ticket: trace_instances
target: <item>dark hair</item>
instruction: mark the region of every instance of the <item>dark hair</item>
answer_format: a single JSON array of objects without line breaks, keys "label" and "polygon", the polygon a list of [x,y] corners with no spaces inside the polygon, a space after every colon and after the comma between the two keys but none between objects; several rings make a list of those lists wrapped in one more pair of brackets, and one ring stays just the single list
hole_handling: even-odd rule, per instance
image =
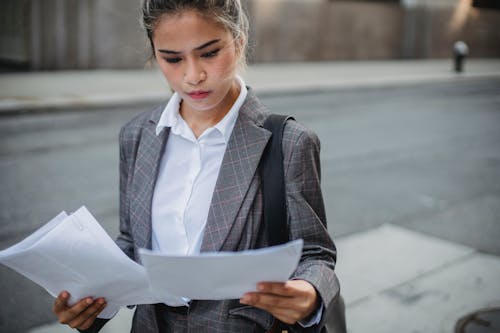
[{"label": "dark hair", "polygon": [[246,49],[248,42],[248,34],[249,26],[248,19],[244,11],[240,0],[143,0],[142,7],[142,26],[146,31],[152,50],[152,55],[154,58],[154,44],[152,39],[155,28],[161,18],[167,15],[177,14],[185,10],[196,10],[202,15],[220,24],[231,33],[235,41],[242,40],[241,47],[240,66],[244,67],[246,63]]}]

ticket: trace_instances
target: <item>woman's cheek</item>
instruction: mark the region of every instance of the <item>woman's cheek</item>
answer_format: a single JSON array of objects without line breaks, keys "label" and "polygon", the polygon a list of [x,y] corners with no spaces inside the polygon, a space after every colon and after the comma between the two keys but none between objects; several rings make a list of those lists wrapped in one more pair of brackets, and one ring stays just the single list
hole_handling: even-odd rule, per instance
[{"label": "woman's cheek", "polygon": [[219,61],[215,64],[214,65],[213,70],[215,75],[220,78],[233,78],[236,66],[236,59],[235,55],[230,53],[231,52],[225,52],[220,55]]},{"label": "woman's cheek", "polygon": [[162,71],[164,76],[166,79],[170,87],[175,89],[175,88],[179,86],[179,82],[178,75],[179,77],[178,70],[170,68],[167,68],[167,66],[165,66],[161,68]]}]

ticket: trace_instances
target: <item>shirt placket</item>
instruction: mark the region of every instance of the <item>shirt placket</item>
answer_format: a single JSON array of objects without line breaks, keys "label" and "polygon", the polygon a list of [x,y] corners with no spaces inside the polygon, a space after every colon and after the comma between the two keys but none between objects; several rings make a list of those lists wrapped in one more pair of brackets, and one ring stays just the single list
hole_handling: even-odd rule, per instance
[{"label": "shirt placket", "polygon": [[201,145],[199,141],[195,141],[190,152],[190,161],[191,161],[189,169],[188,176],[186,180],[186,199],[183,214],[183,222],[188,245],[189,246],[186,253],[187,255],[189,253],[191,248],[194,244],[193,245],[195,235],[193,233],[191,225],[193,221],[189,221],[189,213],[188,213],[191,208],[191,201],[193,194],[193,192],[196,186],[196,181],[201,170]]}]

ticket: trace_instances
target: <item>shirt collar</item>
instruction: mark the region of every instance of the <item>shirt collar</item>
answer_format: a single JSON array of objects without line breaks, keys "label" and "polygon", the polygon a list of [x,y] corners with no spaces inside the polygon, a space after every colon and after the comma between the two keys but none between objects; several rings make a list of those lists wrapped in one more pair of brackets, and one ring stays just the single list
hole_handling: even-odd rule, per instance
[{"label": "shirt collar", "polygon": [[[240,92],[235,102],[229,111],[213,128],[217,129],[223,136],[226,142],[228,142],[237,119],[238,113],[246,98],[248,93],[245,83],[240,76],[236,76],[236,80],[240,86]],[[159,135],[163,128],[168,127],[172,128],[175,134],[179,132],[179,126],[186,125],[179,112],[181,98],[178,93],[174,93],[170,99],[162,113],[156,128],[156,135]]]}]

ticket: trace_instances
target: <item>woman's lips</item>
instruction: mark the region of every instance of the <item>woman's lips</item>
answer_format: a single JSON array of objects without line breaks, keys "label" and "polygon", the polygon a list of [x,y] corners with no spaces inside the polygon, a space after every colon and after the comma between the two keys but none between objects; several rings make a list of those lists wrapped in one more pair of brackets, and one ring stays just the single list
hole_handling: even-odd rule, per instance
[{"label": "woman's lips", "polygon": [[194,91],[187,94],[193,99],[197,99],[195,100],[202,99],[203,99],[207,97],[210,93],[210,91]]}]

